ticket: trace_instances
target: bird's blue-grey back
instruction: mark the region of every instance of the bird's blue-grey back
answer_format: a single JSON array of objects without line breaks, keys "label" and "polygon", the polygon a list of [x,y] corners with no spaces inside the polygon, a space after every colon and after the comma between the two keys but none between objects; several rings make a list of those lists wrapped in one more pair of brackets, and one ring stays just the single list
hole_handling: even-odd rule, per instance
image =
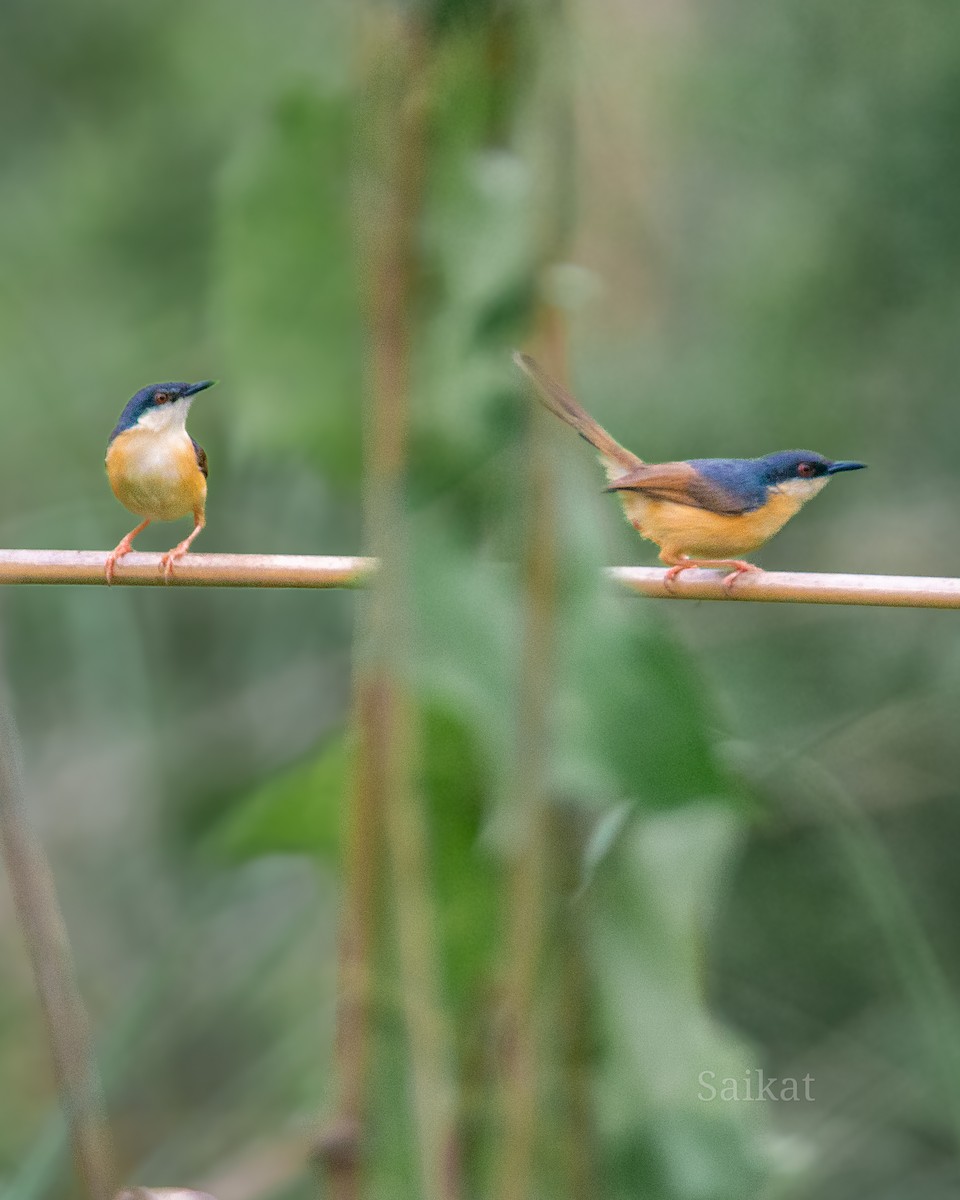
[{"label": "bird's blue-grey back", "polygon": [[[815,475],[827,475],[834,463],[816,452],[805,450],[787,450],[749,459],[704,459],[688,460],[688,464],[703,478],[741,504],[743,512],[754,511],[765,504],[769,489],[796,477],[801,463],[813,468]],[[862,464],[842,464],[852,467]]]},{"label": "bird's blue-grey back", "polygon": [[687,461],[697,474],[725,493],[741,512],[750,512],[762,507],[766,501],[769,484],[766,470],[761,464],[763,460],[753,459],[696,459]]}]

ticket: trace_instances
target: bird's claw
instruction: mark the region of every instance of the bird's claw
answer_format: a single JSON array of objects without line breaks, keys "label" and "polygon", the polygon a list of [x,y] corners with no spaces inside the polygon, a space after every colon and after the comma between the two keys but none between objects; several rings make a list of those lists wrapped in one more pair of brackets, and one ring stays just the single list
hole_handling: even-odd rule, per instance
[{"label": "bird's claw", "polygon": [[187,547],[182,543],[161,556],[160,567],[164,577],[164,581],[168,583],[174,577],[174,564],[187,553]]},{"label": "bird's claw", "polygon": [[112,584],[114,578],[117,562],[132,550],[131,544],[125,544],[126,538],[113,551],[108,554],[105,565],[105,572],[106,582],[108,585]]},{"label": "bird's claw", "polygon": [[731,567],[734,569],[725,575],[722,581],[724,589],[731,592],[737,579],[746,572],[759,572],[760,568],[744,560],[722,560],[718,561],[702,560],[691,560],[670,566],[664,576],[664,586],[669,591],[673,591],[673,585],[677,577],[685,570],[696,568],[703,568],[710,569]]},{"label": "bird's claw", "polygon": [[738,561],[734,564],[734,569],[723,578],[723,587],[728,591],[732,591],[733,587],[740,576],[746,573],[759,572],[761,569],[745,561]]},{"label": "bird's claw", "polygon": [[673,591],[675,581],[681,572],[689,568],[690,564],[681,563],[670,567],[666,572],[664,578],[664,582],[665,588],[669,591]]},{"label": "bird's claw", "polygon": [[195,514],[196,524],[191,534],[176,546],[161,556],[160,565],[166,583],[170,582],[174,575],[174,565],[187,554],[193,542],[204,527],[201,514]]}]

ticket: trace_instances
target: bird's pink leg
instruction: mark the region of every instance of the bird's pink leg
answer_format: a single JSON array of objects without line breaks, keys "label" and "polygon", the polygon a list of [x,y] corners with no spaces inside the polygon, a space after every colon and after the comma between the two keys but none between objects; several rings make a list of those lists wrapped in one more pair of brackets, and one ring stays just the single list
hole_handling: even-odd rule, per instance
[{"label": "bird's pink leg", "polygon": [[713,560],[709,559],[696,559],[681,557],[679,561],[661,556],[664,560],[672,563],[666,573],[664,581],[668,588],[682,571],[692,568],[720,569],[727,568],[732,568],[723,580],[723,584],[726,589],[730,590],[740,575],[749,572],[761,573],[762,569],[744,560],[726,559]]},{"label": "bird's pink leg", "polygon": [[105,571],[107,584],[112,584],[117,561],[131,551],[133,539],[151,523],[149,517],[126,535],[116,547],[107,557]]},{"label": "bird's pink leg", "polygon": [[161,557],[161,568],[164,575],[165,581],[169,582],[173,575],[174,564],[187,553],[192,543],[200,533],[205,525],[205,515],[203,509],[195,509],[194,513],[195,527],[189,536]]}]

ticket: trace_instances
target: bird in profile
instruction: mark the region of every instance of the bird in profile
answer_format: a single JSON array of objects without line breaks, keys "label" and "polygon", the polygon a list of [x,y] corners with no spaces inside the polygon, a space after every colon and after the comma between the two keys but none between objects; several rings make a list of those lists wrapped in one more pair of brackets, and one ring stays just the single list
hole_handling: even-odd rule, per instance
[{"label": "bird in profile", "polygon": [[862,469],[866,464],[854,461],[832,461],[813,451],[787,450],[749,459],[716,458],[648,464],[614,440],[574,399],[529,356],[518,352],[514,356],[515,364],[532,380],[544,405],[595,448],[608,476],[606,491],[618,492],[628,520],[643,537],[659,545],[661,561],[669,567],[665,579],[669,585],[681,572],[694,567],[725,569],[724,584],[729,588],[743,572],[760,570],[742,558],[766,542],[838,473]]},{"label": "bird in profile", "polygon": [[133,539],[153,521],[173,521],[192,513],[195,525],[190,535],[161,557],[161,569],[167,582],[172,576],[176,561],[183,557],[204,526],[208,468],[206,454],[187,432],[185,421],[195,395],[213,385],[215,380],[196,383],[174,382],[145,386],[129,400],[109,438],[105,461],[107,475],[114,494],[125,507],[144,520],[125,536],[106,559],[106,582],[112,582],[118,561],[131,550]]}]

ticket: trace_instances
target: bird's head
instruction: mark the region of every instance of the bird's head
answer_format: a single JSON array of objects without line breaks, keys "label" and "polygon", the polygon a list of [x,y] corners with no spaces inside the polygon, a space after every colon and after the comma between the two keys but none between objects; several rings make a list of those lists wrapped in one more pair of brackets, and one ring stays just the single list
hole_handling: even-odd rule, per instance
[{"label": "bird's head", "polygon": [[753,460],[764,484],[769,488],[795,492],[807,498],[819,492],[833,475],[842,472],[862,469],[867,465],[857,461],[841,460],[833,461],[813,451],[801,450],[780,451]]},{"label": "bird's head", "polygon": [[111,436],[111,440],[120,433],[136,427],[162,432],[168,429],[184,426],[187,414],[196,394],[212,386],[217,381],[207,380],[196,383],[172,382],[149,385],[139,390],[126,405]]}]

